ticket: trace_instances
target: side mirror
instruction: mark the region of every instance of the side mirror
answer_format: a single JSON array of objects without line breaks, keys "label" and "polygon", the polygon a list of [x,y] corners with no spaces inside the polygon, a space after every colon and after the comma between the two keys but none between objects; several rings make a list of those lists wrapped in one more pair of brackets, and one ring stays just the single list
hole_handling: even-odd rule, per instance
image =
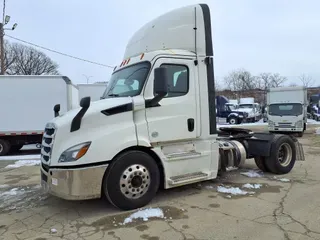
[{"label": "side mirror", "polygon": [[60,104],[56,104],[53,109],[54,111],[54,117],[55,117],[59,116],[60,106]]},{"label": "side mirror", "polygon": [[85,108],[83,109],[88,109],[90,105],[91,99],[90,97],[85,97],[81,99],[80,103],[80,107]]},{"label": "side mirror", "polygon": [[[160,67],[154,69],[154,91],[155,93],[163,98],[168,92],[168,76],[169,76],[167,68]],[[161,100],[160,98],[159,102]]]}]

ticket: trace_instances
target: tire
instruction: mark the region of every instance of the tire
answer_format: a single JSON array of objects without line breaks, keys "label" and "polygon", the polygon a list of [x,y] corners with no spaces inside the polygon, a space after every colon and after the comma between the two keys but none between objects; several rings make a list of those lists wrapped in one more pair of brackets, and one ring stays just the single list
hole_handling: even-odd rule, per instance
[{"label": "tire", "polygon": [[25,145],[20,145],[22,144],[18,145],[12,145],[10,149],[10,152],[16,152],[20,150],[21,150],[21,148]]},{"label": "tire", "polygon": [[10,143],[8,141],[1,139],[0,140],[0,156],[3,156],[7,154],[10,150]]},{"label": "tire", "polygon": [[[160,182],[160,174],[158,166],[154,159],[151,156],[144,152],[135,150],[123,153],[116,157],[107,170],[103,182],[103,191],[108,200],[116,207],[122,210],[131,210],[143,207],[149,203],[155,196],[158,190]],[[135,183],[136,187],[133,186]]]},{"label": "tire", "polygon": [[256,156],[254,159],[257,166],[261,171],[266,172],[270,172],[266,165],[266,158],[261,156]]},{"label": "tire", "polygon": [[[295,145],[293,140],[290,136],[282,135],[278,135],[280,136],[276,136],[271,144],[271,151],[270,156],[266,159],[265,163],[267,168],[271,172],[275,174],[285,174],[290,172],[294,166],[296,160],[296,156]],[[280,156],[278,156],[281,150],[283,157],[281,158],[286,158],[281,160],[280,161]]]},{"label": "tire", "polygon": [[228,122],[229,122],[230,125],[233,125],[238,124],[238,119],[235,117],[230,117]]},{"label": "tire", "polygon": [[304,131],[300,132],[298,132],[297,135],[299,137],[303,137]]}]

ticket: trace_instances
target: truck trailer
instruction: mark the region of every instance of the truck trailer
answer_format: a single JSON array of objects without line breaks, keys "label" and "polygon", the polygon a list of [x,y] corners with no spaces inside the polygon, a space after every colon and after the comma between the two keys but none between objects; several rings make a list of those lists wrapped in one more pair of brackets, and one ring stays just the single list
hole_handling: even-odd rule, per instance
[{"label": "truck trailer", "polygon": [[296,161],[304,158],[301,144],[294,137],[264,133],[254,133],[250,130],[234,128],[223,128],[217,129],[216,118],[213,52],[210,11],[207,4],[195,4],[171,11],[149,22],[134,34],[127,44],[123,60],[114,70],[101,101],[91,102],[89,97],[81,99],[79,109],[72,110],[62,116],[58,116],[47,123],[41,148],[41,181],[43,188],[53,195],[69,200],[90,199],[104,196],[115,206],[123,210],[129,210],[143,207],[153,199],[160,187],[166,189],[217,178],[218,172],[223,172],[233,167],[241,167],[249,157],[254,159],[261,170],[277,174],[284,174],[291,171]]},{"label": "truck trailer", "polygon": [[77,85],[79,90],[79,99],[81,99],[89,96],[91,99],[91,101],[95,101],[100,100],[103,94],[106,89],[107,84],[96,83],[94,84],[79,84]]},{"label": "truck trailer", "polygon": [[25,144],[41,144],[44,130],[46,123],[55,117],[52,108],[55,104],[60,103],[60,112],[64,113],[74,108],[79,107],[78,88],[74,86],[69,78],[62,76],[58,76],[8,75],[0,76],[0,102],[1,106],[0,127],[0,156],[7,155],[8,153],[20,150]]},{"label": "truck trailer", "polygon": [[307,107],[308,103],[307,98],[307,89],[302,86],[296,86],[294,87],[284,87],[272,88],[268,89],[267,94],[268,118],[268,128],[271,133],[277,132],[282,133],[296,133],[300,137],[302,137],[307,125]]}]

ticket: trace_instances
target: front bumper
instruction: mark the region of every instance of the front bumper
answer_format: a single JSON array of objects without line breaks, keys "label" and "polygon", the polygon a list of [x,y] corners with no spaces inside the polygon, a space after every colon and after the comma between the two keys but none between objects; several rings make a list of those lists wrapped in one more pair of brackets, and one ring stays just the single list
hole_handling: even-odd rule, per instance
[{"label": "front bumper", "polygon": [[287,127],[285,128],[274,126],[276,127],[268,127],[268,130],[271,131],[286,132],[303,132],[304,129],[302,128],[297,128],[293,126],[290,128]]},{"label": "front bumper", "polygon": [[42,164],[40,169],[41,173],[41,184],[43,189],[50,194],[66,200],[81,200],[92,199],[101,197],[101,193],[103,178],[105,172],[108,166],[108,164],[98,166],[90,167],[77,168],[71,169],[72,168],[65,169],[47,168]]}]

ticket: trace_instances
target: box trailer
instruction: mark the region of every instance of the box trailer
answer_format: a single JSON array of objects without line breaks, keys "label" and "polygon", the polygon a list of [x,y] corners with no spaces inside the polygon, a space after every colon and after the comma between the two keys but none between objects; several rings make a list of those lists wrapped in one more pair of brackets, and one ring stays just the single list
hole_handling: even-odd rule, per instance
[{"label": "box trailer", "polygon": [[8,154],[10,152],[20,150],[25,144],[34,144],[41,143],[43,133],[46,123],[55,117],[53,110],[55,104],[60,104],[60,111],[64,113],[74,108],[79,107],[79,103],[78,88],[74,85],[68,77],[60,76],[6,75],[0,77],[0,103],[1,107],[0,128],[0,156]]},{"label": "box trailer", "polygon": [[80,100],[85,97],[88,97],[88,95],[91,99],[91,101],[95,101],[100,100],[105,90],[106,90],[107,84],[102,84],[98,83],[100,84],[79,84],[77,85],[79,90],[79,100]]},{"label": "box trailer", "polygon": [[268,119],[268,126],[269,132],[274,132],[297,133],[301,137],[306,129],[307,119],[307,107],[308,103],[307,98],[307,89],[302,86],[297,86],[295,87],[286,87],[270,88],[267,93]]}]

